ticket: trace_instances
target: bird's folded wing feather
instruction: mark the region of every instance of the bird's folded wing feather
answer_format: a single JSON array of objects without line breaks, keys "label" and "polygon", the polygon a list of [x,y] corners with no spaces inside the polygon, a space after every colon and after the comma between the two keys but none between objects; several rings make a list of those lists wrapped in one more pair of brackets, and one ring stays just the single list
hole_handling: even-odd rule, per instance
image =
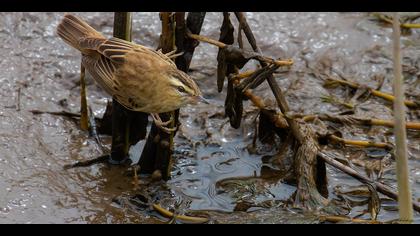
[{"label": "bird's folded wing feather", "polygon": [[117,38],[112,38],[105,41],[99,47],[97,51],[109,58],[113,61],[117,63],[123,63],[125,59],[125,55],[129,52],[145,53],[150,55],[154,55],[165,61],[173,66],[176,66],[174,62],[167,56],[160,51],[156,51],[150,48],[143,46],[124,40]]},{"label": "bird's folded wing feather", "polygon": [[103,38],[93,37],[89,37],[81,39],[78,43],[80,47],[84,49],[88,49],[93,50],[97,52],[96,54],[84,55],[82,59],[82,63],[88,70],[96,82],[108,93],[113,96],[118,92],[118,88],[117,83],[114,79],[114,74],[118,66],[118,65],[109,58],[102,54],[99,49],[107,40]]},{"label": "bird's folded wing feather", "polygon": [[100,59],[88,56],[84,56],[82,59],[83,64],[88,70],[96,82],[109,94],[113,96],[118,92],[117,84],[114,79],[114,73],[116,69],[115,65],[111,61],[111,60],[100,54]]},{"label": "bird's folded wing feather", "polygon": [[[101,38],[84,38],[79,41],[79,45],[84,48],[94,50],[98,52],[97,56],[87,55],[83,57],[83,63],[96,81],[111,95],[121,99],[122,92],[119,87],[119,81],[116,80],[115,75],[115,71],[125,62],[127,54],[131,52],[138,53],[145,53],[149,55],[154,55],[176,68],[175,63],[167,56],[161,52],[117,38],[112,38],[108,40]],[[123,105],[125,101],[121,101]]]},{"label": "bird's folded wing feather", "polygon": [[78,41],[79,46],[84,49],[98,50],[100,45],[106,41],[106,39],[105,38],[93,37],[85,37],[87,38],[82,38],[82,39]]}]

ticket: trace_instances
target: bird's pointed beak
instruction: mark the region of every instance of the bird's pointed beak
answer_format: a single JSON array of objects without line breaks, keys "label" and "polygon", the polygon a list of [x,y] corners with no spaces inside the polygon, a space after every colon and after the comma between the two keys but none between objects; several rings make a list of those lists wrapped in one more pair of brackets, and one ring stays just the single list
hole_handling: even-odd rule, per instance
[{"label": "bird's pointed beak", "polygon": [[199,102],[206,104],[211,104],[202,96],[195,96],[194,98],[196,103],[200,103]]}]

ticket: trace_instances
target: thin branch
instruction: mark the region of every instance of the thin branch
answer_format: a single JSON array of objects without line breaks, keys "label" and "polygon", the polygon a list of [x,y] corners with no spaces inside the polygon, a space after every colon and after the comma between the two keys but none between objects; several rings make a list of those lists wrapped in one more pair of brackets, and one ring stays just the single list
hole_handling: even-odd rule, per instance
[{"label": "thin branch", "polygon": [[176,219],[177,219],[191,223],[201,224],[205,223],[209,221],[209,219],[201,217],[188,216],[184,215],[176,215],[173,213],[163,208],[158,204],[152,204],[154,210],[155,210],[165,217],[170,218],[176,217]]},{"label": "thin branch", "polygon": [[362,224],[382,224],[384,223],[379,221],[373,220],[368,220],[353,218],[348,217],[344,216],[320,216],[319,218],[321,222],[325,222],[338,223],[348,222]]},{"label": "thin branch", "polygon": [[[327,86],[333,84],[338,84],[343,85],[356,89],[366,88],[371,94],[377,97],[379,97],[391,102],[394,102],[395,98],[392,94],[382,92],[374,89],[351,81],[334,78],[328,78],[325,82],[326,87]],[[404,102],[407,107],[414,108],[419,108],[419,104],[414,101],[406,100]]]},{"label": "thin branch", "polygon": [[[280,112],[278,112],[274,114],[267,112],[269,110],[265,104],[263,99],[260,97],[254,94],[251,89],[246,89],[243,94],[248,97],[253,104],[260,109],[260,111],[266,114],[271,120],[276,127],[281,128],[287,128],[288,126],[287,122],[285,119],[284,115]],[[237,74],[230,77],[230,81],[231,79],[235,85],[238,85],[239,83],[240,78],[243,78],[243,75],[247,75],[248,72],[245,73],[247,74]],[[255,70],[251,72],[255,73]],[[250,76],[245,76],[248,77]]]},{"label": "thin branch", "polygon": [[[368,118],[358,117],[350,115],[335,116],[330,114],[317,114],[315,115],[292,115],[292,117],[297,118],[302,118],[302,120],[306,122],[310,122],[316,119],[317,118],[324,121],[328,121],[340,123],[348,125],[358,125],[377,126],[381,126],[393,128],[395,122],[391,120],[376,119],[372,118]],[[406,129],[420,130],[420,122],[406,122]]]},{"label": "thin branch", "polygon": [[[392,189],[388,186],[379,182],[373,181],[357,172],[357,171],[347,166],[336,160],[334,159],[336,159],[333,154],[322,151],[318,153],[318,157],[322,159],[327,163],[332,166],[336,168],[353,177],[363,183],[369,183],[376,187],[376,190],[381,193],[395,200],[399,199],[398,198],[398,193]],[[413,209],[419,212],[420,212],[420,204],[414,201],[412,203]]]},{"label": "thin branch", "polygon": [[[266,63],[273,64],[280,66],[290,66],[294,63],[292,59],[282,60],[277,60],[257,54],[238,48],[239,51],[243,52],[256,57],[255,59]],[[228,45],[219,41],[209,38],[205,36],[189,33],[187,33],[187,36],[194,39],[214,45],[220,48],[224,48],[230,46],[230,47],[234,47],[235,46]]]},{"label": "thin branch", "polygon": [[[388,16],[383,14],[377,13],[372,14],[379,19],[387,23],[392,24],[393,24],[393,17]],[[420,24],[410,23],[400,23],[400,21],[398,21],[398,24],[403,28],[420,28]],[[415,17],[418,18],[418,16]]]},{"label": "thin branch", "polygon": [[374,147],[379,148],[392,149],[393,147],[392,145],[388,143],[376,142],[361,140],[354,140],[344,139],[339,137],[335,135],[329,135],[328,137],[331,141],[343,144],[344,145],[352,146],[365,147]]},{"label": "thin branch", "polygon": [[[328,200],[320,194],[320,189],[326,184],[325,179],[325,171],[325,167],[322,162],[317,162],[317,154],[319,148],[315,139],[315,134],[309,126],[297,123],[294,119],[291,119],[286,116],[286,120],[294,137],[300,145],[296,152],[295,157],[295,170],[297,177],[297,190],[295,198],[295,203],[300,204],[309,209],[328,205]],[[281,89],[271,73],[266,76],[267,81],[275,97],[280,110],[285,114],[290,111],[288,103]],[[262,56],[262,53],[256,42],[255,38],[242,12],[235,12],[235,14],[248,41],[251,45],[254,51]],[[266,61],[259,60],[261,66],[264,67],[268,65]]]}]

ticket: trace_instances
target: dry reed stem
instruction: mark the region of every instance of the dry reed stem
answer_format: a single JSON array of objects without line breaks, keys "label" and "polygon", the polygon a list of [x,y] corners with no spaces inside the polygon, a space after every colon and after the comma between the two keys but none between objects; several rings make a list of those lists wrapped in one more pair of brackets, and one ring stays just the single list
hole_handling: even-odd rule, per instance
[{"label": "dry reed stem", "polygon": [[[391,102],[394,102],[395,98],[392,94],[387,93],[376,90],[372,88],[368,88],[367,86],[367,88],[371,94],[377,97],[379,97]],[[359,89],[363,86],[357,83],[340,79],[333,78],[329,78],[329,80],[340,84],[348,86],[354,89]],[[404,102],[407,107],[413,108],[417,108],[420,106],[416,102],[408,100],[405,100]]]},{"label": "dry reed stem", "polygon": [[331,136],[328,136],[331,141],[340,143],[344,145],[354,146],[363,147],[372,147],[379,148],[392,149],[392,145],[391,145],[388,143],[376,142],[361,140],[354,140],[344,139],[334,135],[329,135]]},{"label": "dry reed stem", "polygon": [[[197,217],[181,215],[175,215],[176,218],[180,220],[192,223],[203,224],[209,221],[209,219],[201,217]],[[153,209],[160,213],[163,216],[169,218],[173,218],[175,214],[163,208],[158,204],[153,204]]]},{"label": "dry reed stem", "polygon": [[[263,111],[263,110],[267,110],[267,108],[262,98],[254,94],[251,89],[246,89],[243,94],[250,99],[251,102],[258,108]],[[275,126],[279,128],[287,128],[288,126],[287,122],[282,112],[278,111],[274,116],[270,116]],[[239,84],[239,80],[250,76],[256,72],[257,71],[246,71],[246,72],[234,75],[231,78],[234,84],[237,85]]]},{"label": "dry reed stem", "polygon": [[[355,125],[361,125],[382,126],[392,128],[394,127],[395,123],[394,121],[390,120],[377,119],[373,119],[358,117],[349,116],[343,117],[338,117],[332,116],[328,114],[320,114],[316,115],[307,115],[301,116],[303,121],[307,122],[311,122],[317,118],[321,120],[325,120],[335,122],[339,122],[344,123],[343,118],[349,122],[345,122],[346,124]],[[409,129],[416,130],[420,130],[420,122],[406,122],[406,128]]]},{"label": "dry reed stem", "polygon": [[382,224],[384,223],[379,221],[373,220],[368,220],[353,218],[348,217],[344,216],[320,216],[319,219],[323,222],[340,223],[347,222],[363,224]]},{"label": "dry reed stem", "polygon": [[[347,166],[336,160],[336,158],[340,158],[335,155],[335,154],[323,151],[319,151],[321,152],[318,152],[318,157],[322,159],[327,163],[332,166],[353,177],[364,184],[369,183],[375,186],[376,190],[381,193],[395,200],[399,199],[398,198],[398,195],[396,191],[395,191],[390,187],[380,182],[370,180],[368,177],[359,173],[351,167]],[[417,202],[413,201],[412,204],[412,208],[418,212],[420,212],[420,204]]]},{"label": "dry reed stem", "polygon": [[[187,36],[193,39],[195,39],[199,41],[206,42],[216,46],[220,48],[224,48],[224,47],[228,46],[228,45],[219,41],[209,38],[205,36],[189,33],[188,32]],[[259,59],[264,62],[271,64],[274,64],[280,66],[289,66],[293,65],[294,61],[292,59],[280,60],[274,60],[274,59],[263,56],[262,55]]]},{"label": "dry reed stem", "polygon": [[394,65],[394,93],[395,97],[394,108],[394,115],[395,125],[394,129],[396,146],[395,152],[397,168],[398,196],[398,200],[400,219],[401,222],[412,222],[413,220],[412,198],[411,189],[409,178],[408,155],[407,150],[405,117],[404,94],[404,87],[402,75],[400,39],[400,29],[398,13],[394,13],[393,24],[393,43]]}]

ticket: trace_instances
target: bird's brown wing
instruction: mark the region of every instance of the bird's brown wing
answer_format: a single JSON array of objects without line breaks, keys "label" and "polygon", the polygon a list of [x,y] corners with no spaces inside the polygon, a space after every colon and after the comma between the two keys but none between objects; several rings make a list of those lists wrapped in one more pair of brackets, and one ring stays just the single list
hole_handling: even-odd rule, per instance
[{"label": "bird's brown wing", "polygon": [[111,60],[107,58],[100,54],[99,58],[95,57],[87,56],[83,56],[82,61],[83,64],[87,69],[94,79],[109,95],[114,96],[117,92],[117,84],[114,79],[114,73],[116,69],[115,65],[111,61]]},{"label": "bird's brown wing", "polygon": [[101,54],[99,58],[94,58],[89,56],[85,56],[82,58],[82,62],[88,70],[94,79],[105,91],[119,102],[123,106],[130,110],[134,109],[132,102],[127,98],[124,91],[120,87],[119,81],[115,78],[115,74],[114,74],[116,70],[118,65],[115,65],[115,62]]},{"label": "bird's brown wing", "polygon": [[176,66],[174,62],[167,56],[160,51],[156,51],[150,48],[140,45],[124,40],[117,38],[112,38],[102,43],[98,49],[98,53],[99,52],[116,63],[124,63],[125,59],[125,55],[130,52],[144,53],[146,54],[155,56],[173,66]]},{"label": "bird's brown wing", "polygon": [[100,48],[107,40],[103,38],[91,37],[87,37],[79,40],[78,44],[81,48],[86,49],[93,50],[97,52],[96,54],[83,55],[82,62],[97,83],[108,93],[113,96],[117,94],[119,89],[118,82],[114,78],[114,74],[119,65],[106,56],[101,53]]},{"label": "bird's brown wing", "polygon": [[120,87],[120,83],[115,75],[116,70],[125,62],[125,55],[134,50],[134,45],[126,41],[115,39],[113,38],[109,40],[97,38],[84,38],[79,41],[79,45],[84,48],[94,50],[98,53],[95,55],[83,55],[82,62],[97,83],[109,94],[118,100],[120,104],[124,105],[126,108],[131,109],[130,105],[124,93]]},{"label": "bird's brown wing", "polygon": [[107,41],[106,40],[105,38],[93,37],[84,37],[86,38],[81,38],[78,42],[78,46],[84,49],[96,50],[97,51],[99,49],[100,45]]},{"label": "bird's brown wing", "polygon": [[176,66],[172,60],[167,56],[159,51],[158,51],[117,38],[112,38],[108,40],[104,40],[96,38],[85,38],[79,41],[79,44],[85,48],[95,50],[98,52],[96,56],[85,55],[83,58],[83,63],[97,83],[99,83],[109,94],[113,96],[123,105],[127,108],[130,109],[136,108],[135,104],[130,103],[124,91],[121,90],[119,82],[115,72],[127,61],[127,54],[131,53],[146,54],[150,56],[155,56],[157,60],[173,67],[176,68]]}]

